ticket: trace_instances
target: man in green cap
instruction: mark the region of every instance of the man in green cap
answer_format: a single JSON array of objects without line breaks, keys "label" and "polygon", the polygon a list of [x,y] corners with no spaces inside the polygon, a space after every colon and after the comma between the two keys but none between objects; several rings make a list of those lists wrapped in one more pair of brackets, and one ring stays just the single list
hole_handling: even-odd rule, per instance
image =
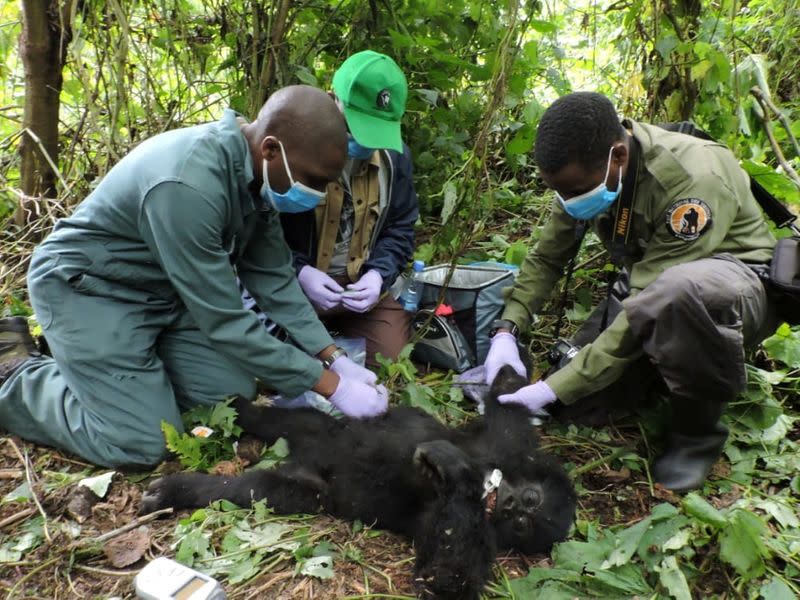
[{"label": "man in green cap", "polygon": [[[401,138],[401,119],[405,111],[407,92],[406,78],[395,62],[388,56],[368,50],[350,56],[334,74],[332,95],[345,117],[348,128],[348,158],[338,180],[328,185],[325,197],[315,210],[296,214],[281,214],[281,221],[301,287],[328,328],[344,336],[366,339],[367,365],[376,366],[375,356],[379,351],[384,357],[395,358],[409,339],[410,317],[388,290],[412,257],[414,243],[414,225],[418,216],[418,201],[414,187],[411,155]],[[245,306],[255,305],[245,292]]]},{"label": "man in green cap", "polygon": [[[290,398],[313,388],[345,413],[357,417],[377,415],[387,408],[387,394],[371,372],[336,354],[335,345],[298,286],[278,220],[281,213],[312,210],[324,195],[327,184],[337,179],[346,159],[346,126],[337,107],[327,94],[309,86],[290,86],[273,94],[252,123],[227,109],[220,121],[160,134],[140,144],[111,170],[69,218],[62,219],[33,255],[28,277],[31,302],[53,357],[38,356],[23,320],[0,319],[0,428],[36,442],[64,448],[102,466],[153,465],[166,453],[161,424],[165,421],[182,431],[180,411],[197,405],[212,404],[234,395],[255,396],[256,380]],[[236,275],[295,341],[295,346],[277,341],[242,304]]]},{"label": "man in green cap", "polygon": [[[549,297],[567,262],[577,253],[576,229],[591,226],[624,270],[628,285],[615,286],[615,293],[609,295],[606,328],[601,325],[577,353],[570,347],[569,363],[542,380],[498,400],[521,403],[534,412],[557,401],[569,405],[632,377],[641,381],[652,375],[673,411],[665,448],[652,467],[653,481],[680,492],[701,486],[721,452],[728,433],[719,420],[727,402],[734,400],[745,384],[745,351],[771,333],[777,324],[774,307],[761,278],[776,243],[750,190],[749,179],[731,152],[720,144],[630,120],[620,121],[611,102],[599,93],[579,92],[561,97],[545,111],[538,127],[534,158],[545,183],[557,193],[551,215],[507,299],[502,319],[495,323],[490,350],[485,361],[487,381],[506,363],[525,373],[517,347],[517,335],[527,330],[533,317]],[[630,388],[637,399],[644,400],[647,389]]]}]

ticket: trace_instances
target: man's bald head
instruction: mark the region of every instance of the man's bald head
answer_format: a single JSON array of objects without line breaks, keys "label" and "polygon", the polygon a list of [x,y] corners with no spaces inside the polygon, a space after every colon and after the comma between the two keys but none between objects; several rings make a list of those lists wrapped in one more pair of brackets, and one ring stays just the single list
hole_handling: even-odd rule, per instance
[{"label": "man's bald head", "polygon": [[296,85],[283,88],[273,93],[260,110],[256,123],[263,137],[271,134],[281,140],[287,149],[291,147],[302,152],[318,149],[322,144],[339,143],[347,150],[347,129],[343,115],[329,95],[320,89],[305,85]]},{"label": "man's bald head", "polygon": [[261,164],[264,159],[270,163],[270,182],[277,191],[283,192],[290,184],[283,163],[284,153],[290,167],[293,178],[315,189],[324,189],[325,185],[337,179],[344,165],[347,155],[347,130],[344,117],[332,98],[325,91],[306,85],[284,87],[272,94],[259,112],[257,119],[243,129],[249,142],[254,162],[256,180],[260,181]]}]

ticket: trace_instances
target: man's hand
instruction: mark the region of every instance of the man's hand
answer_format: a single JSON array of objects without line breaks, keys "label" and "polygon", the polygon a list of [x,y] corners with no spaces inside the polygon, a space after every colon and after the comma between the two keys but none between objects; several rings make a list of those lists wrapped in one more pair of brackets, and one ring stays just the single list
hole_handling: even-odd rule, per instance
[{"label": "man's hand", "polygon": [[371,371],[359,365],[346,356],[341,356],[334,361],[330,366],[330,370],[336,373],[342,378],[348,378],[356,380],[371,386],[375,386],[377,379],[377,375]]},{"label": "man's hand", "polygon": [[313,304],[323,310],[328,310],[340,304],[341,300],[341,295],[344,290],[339,284],[325,273],[309,265],[303,267],[298,275],[298,280],[303,291]]},{"label": "man's hand", "polygon": [[485,383],[491,384],[502,367],[507,364],[511,366],[521,377],[528,377],[527,372],[525,367],[520,358],[516,338],[509,332],[498,331],[491,340],[491,346],[484,363],[485,369]]},{"label": "man's hand", "polygon": [[383,280],[380,274],[375,270],[370,270],[360,277],[358,281],[347,286],[347,291],[342,297],[341,303],[344,307],[353,312],[364,313],[371,309],[378,301],[380,297]]},{"label": "man's hand", "polygon": [[556,394],[545,382],[540,380],[533,384],[521,388],[517,391],[511,394],[505,394],[498,396],[499,403],[516,403],[524,406],[533,413],[537,413],[545,406],[557,400]]},{"label": "man's hand", "polygon": [[382,385],[372,386],[357,380],[345,377],[340,377],[338,386],[335,391],[329,398],[330,402],[346,415],[351,417],[360,418],[371,417],[379,415],[386,411],[388,406],[388,390]]}]

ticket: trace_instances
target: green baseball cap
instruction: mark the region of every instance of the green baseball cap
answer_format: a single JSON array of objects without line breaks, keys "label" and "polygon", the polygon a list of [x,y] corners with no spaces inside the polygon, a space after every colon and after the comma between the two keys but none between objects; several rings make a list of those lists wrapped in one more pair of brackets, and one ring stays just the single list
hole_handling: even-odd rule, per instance
[{"label": "green baseball cap", "polygon": [[335,73],[333,79],[333,90],[343,106],[343,111],[351,133],[357,142],[365,147],[379,149],[387,148],[402,152],[401,119],[405,111],[407,96],[407,83],[404,73],[390,57],[367,49],[350,56]]}]

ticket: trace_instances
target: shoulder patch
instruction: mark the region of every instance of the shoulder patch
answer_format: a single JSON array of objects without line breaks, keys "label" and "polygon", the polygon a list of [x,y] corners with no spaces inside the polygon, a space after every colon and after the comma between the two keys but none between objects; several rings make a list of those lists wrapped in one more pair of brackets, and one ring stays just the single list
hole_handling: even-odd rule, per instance
[{"label": "shoulder patch", "polygon": [[666,213],[666,225],[668,229],[675,237],[687,241],[693,241],[701,235],[712,225],[712,215],[710,207],[702,200],[694,198],[686,198],[672,204]]}]

